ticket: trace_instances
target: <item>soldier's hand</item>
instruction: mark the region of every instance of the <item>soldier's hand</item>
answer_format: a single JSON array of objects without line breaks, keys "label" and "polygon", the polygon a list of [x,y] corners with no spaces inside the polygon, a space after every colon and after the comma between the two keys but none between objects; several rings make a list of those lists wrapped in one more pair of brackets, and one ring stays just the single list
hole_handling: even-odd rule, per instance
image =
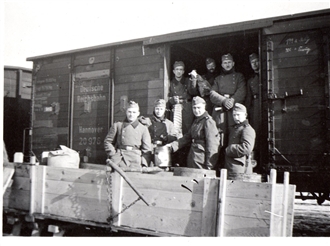
[{"label": "soldier's hand", "polygon": [[197,75],[197,81],[200,82],[204,81],[204,80],[198,73]]},{"label": "soldier's hand", "polygon": [[224,103],[224,107],[228,110],[230,110],[234,105],[234,99],[230,98],[228,99],[226,99]]},{"label": "soldier's hand", "polygon": [[181,103],[180,102],[179,96],[173,96],[174,102],[177,104]]}]

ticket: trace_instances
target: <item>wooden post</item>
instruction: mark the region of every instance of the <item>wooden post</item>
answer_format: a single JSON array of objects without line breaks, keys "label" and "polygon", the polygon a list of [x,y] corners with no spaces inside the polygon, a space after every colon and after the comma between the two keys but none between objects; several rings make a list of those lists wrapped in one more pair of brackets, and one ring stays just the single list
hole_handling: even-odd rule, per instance
[{"label": "wooden post", "polygon": [[284,172],[283,189],[283,196],[282,203],[283,201],[282,208],[282,236],[285,237],[287,236],[286,229],[287,231],[287,220],[288,204],[289,180],[289,172]]},{"label": "wooden post", "polygon": [[221,169],[221,173],[219,185],[219,202],[218,217],[217,232],[217,236],[219,237],[223,237],[224,235],[224,224],[225,206],[226,195],[227,175],[227,170],[225,169]]},{"label": "wooden post", "polygon": [[276,178],[277,174],[275,169],[271,169],[270,171],[270,175],[271,191],[271,205],[270,222],[270,235],[271,237],[274,236],[274,229],[276,225],[275,224],[275,218],[274,214],[275,208],[276,190]]}]

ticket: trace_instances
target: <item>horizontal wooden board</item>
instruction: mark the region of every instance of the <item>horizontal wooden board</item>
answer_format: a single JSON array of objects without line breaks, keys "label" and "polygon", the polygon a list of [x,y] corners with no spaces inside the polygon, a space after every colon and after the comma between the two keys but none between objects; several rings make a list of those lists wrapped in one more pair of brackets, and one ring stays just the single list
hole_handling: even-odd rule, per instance
[{"label": "horizontal wooden board", "polygon": [[124,46],[116,48],[115,53],[115,59],[118,60],[125,58],[129,58],[145,56],[154,55],[159,54],[160,50],[157,50],[158,47],[153,47],[147,46],[141,47],[143,46],[139,43],[140,44],[135,44],[127,46]]},{"label": "horizontal wooden board", "polygon": [[163,62],[164,58],[158,54],[154,54],[156,55],[151,55],[139,57],[133,57],[118,59],[115,64],[115,69],[119,67],[138,66],[142,64],[151,64],[156,63],[163,64]]},{"label": "horizontal wooden board", "polygon": [[225,210],[225,216],[230,215],[242,217],[247,218],[260,219],[262,220],[271,218],[269,213],[271,210],[271,202],[272,201],[253,198],[252,197],[249,199],[245,198],[227,197],[226,195]]},{"label": "horizontal wooden board", "polygon": [[[152,64],[145,64],[134,66],[121,67],[117,67],[115,73],[116,76],[137,74],[140,73],[145,73],[157,71],[157,72],[159,76],[159,69],[164,67],[162,63],[154,63]],[[155,79],[150,76],[149,79]]]},{"label": "horizontal wooden board", "polygon": [[14,190],[23,190],[29,192],[31,190],[31,186],[30,182],[31,182],[29,177],[16,177],[18,176],[14,177],[13,182],[11,186],[11,189]]},{"label": "horizontal wooden board", "polygon": [[71,196],[65,195],[57,195],[45,193],[44,208],[44,215],[46,218],[47,214],[54,216],[60,216],[82,220],[98,222],[105,223],[110,213],[107,211],[108,205],[107,200],[99,200],[90,198],[82,197],[77,196],[73,194]]},{"label": "horizontal wooden board", "polygon": [[7,188],[7,189],[4,195],[3,196],[3,207],[5,208],[16,209],[20,210],[29,211],[30,205],[30,192],[26,190],[19,190]]},{"label": "horizontal wooden board", "polygon": [[127,74],[117,75],[115,72],[115,85],[119,84],[124,83],[138,82],[147,81],[159,78],[159,71],[157,70],[153,70],[155,71],[149,71],[148,73],[142,72],[140,71],[134,74]]},{"label": "horizontal wooden board", "polygon": [[105,179],[105,171],[101,170],[78,169],[69,169],[53,167],[47,167],[46,170],[46,174],[47,180],[52,180],[73,182],[88,183],[97,183],[104,182],[101,180]]},{"label": "horizontal wooden board", "polygon": [[257,200],[270,201],[271,199],[271,185],[267,183],[257,183],[238,181],[227,181],[227,185],[226,196],[227,198],[231,197],[236,198],[257,199]]},{"label": "horizontal wooden board", "polygon": [[[100,71],[100,77],[104,76],[104,71],[109,70],[110,70],[110,63],[108,62],[102,62],[104,63],[99,63],[93,64],[83,65],[75,67],[75,71],[73,71],[77,74],[86,72],[90,72],[95,71],[95,72]],[[79,76],[76,77],[79,79]]]},{"label": "horizontal wooden board", "polygon": [[16,178],[16,177],[20,177],[29,178],[30,176],[30,170],[31,166],[29,165],[16,163],[15,166],[15,172],[13,177]]},{"label": "horizontal wooden board", "polygon": [[74,59],[74,66],[82,65],[95,64],[99,63],[110,62],[111,56],[111,50],[109,49],[105,49],[98,51],[99,50],[95,50],[91,52],[77,53]]},{"label": "horizontal wooden board", "polygon": [[202,215],[201,212],[184,211],[180,210],[172,209],[160,208],[149,206],[150,207],[136,203],[120,215],[120,225],[124,227],[126,226],[134,228],[156,231],[162,233],[169,233],[174,235],[183,236],[196,236],[196,237],[201,235],[201,219]]},{"label": "horizontal wooden board", "polygon": [[[182,192],[181,190],[177,191],[170,191],[156,190],[151,187],[148,189],[143,189],[139,187],[138,190],[143,196],[150,206],[167,209],[189,210],[194,211],[202,211],[203,205],[203,194],[197,194],[189,192]],[[135,200],[138,196],[126,182],[124,182],[122,190],[122,204],[128,205]],[[135,182],[134,185],[139,186]]]},{"label": "horizontal wooden board", "polygon": [[224,220],[224,236],[227,237],[266,237],[270,236],[270,228],[269,230],[270,220],[260,219],[247,218],[231,215],[227,215],[229,216],[225,216]]}]

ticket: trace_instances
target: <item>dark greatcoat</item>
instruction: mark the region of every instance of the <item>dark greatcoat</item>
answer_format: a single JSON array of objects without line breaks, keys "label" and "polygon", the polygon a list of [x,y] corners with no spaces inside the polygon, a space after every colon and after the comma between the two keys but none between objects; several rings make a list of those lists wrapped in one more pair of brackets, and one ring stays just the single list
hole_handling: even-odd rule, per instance
[{"label": "dark greatcoat", "polygon": [[191,128],[183,137],[178,140],[171,143],[171,146],[174,152],[183,147],[187,145],[191,144],[190,150],[188,156],[187,167],[205,169],[214,169],[218,159],[218,155],[220,139],[219,133],[215,123],[211,116],[206,112],[202,116],[195,118]]},{"label": "dark greatcoat", "polygon": [[225,151],[226,155],[225,156],[225,167],[228,171],[228,173],[246,173],[246,170],[248,170],[248,167],[246,167],[246,162],[247,158],[251,153],[253,149],[255,142],[255,138],[256,136],[255,131],[248,122],[248,120],[246,120],[239,124],[233,125],[235,126],[230,127],[230,130],[228,146]]},{"label": "dark greatcoat", "polygon": [[212,115],[213,108],[213,104],[210,99],[210,91],[214,83],[215,78],[219,75],[215,72],[213,73],[207,72],[206,74],[201,76],[204,80],[205,81],[199,82],[198,81],[198,86],[200,94],[201,97],[205,100],[206,104],[206,109],[210,116],[211,115]]},{"label": "dark greatcoat", "polygon": [[173,122],[172,122],[164,117],[163,119],[159,119],[158,117],[154,116],[150,119],[152,124],[148,127],[152,142],[154,145],[157,141],[161,141],[162,142],[161,146],[174,141],[177,139],[177,135],[176,130],[174,127]]},{"label": "dark greatcoat", "polygon": [[[194,119],[194,115],[192,109],[192,105],[191,101],[193,97],[198,95],[198,90],[196,84],[194,87],[193,85],[189,78],[187,78],[183,77],[179,82],[175,77],[171,80],[170,85],[168,97],[169,95],[169,98],[168,102],[169,102],[171,108],[169,109],[172,109],[175,104],[176,104],[173,98],[175,96],[179,96],[179,97],[182,101],[183,108],[182,113],[182,133],[185,134],[189,130]],[[173,123],[173,114],[170,119]]]},{"label": "dark greatcoat", "polygon": [[[234,99],[234,103],[239,103],[243,104],[245,100],[246,94],[246,83],[244,77],[241,73],[231,70],[231,72],[222,74],[215,78],[214,84],[211,89],[210,95],[210,99],[214,106],[212,116],[215,121],[217,126],[223,133],[225,139],[222,139],[223,142],[222,145],[226,146],[228,139],[228,133],[229,135],[228,128],[229,126],[235,124],[232,115],[232,108],[228,112],[223,105],[223,104],[227,98],[226,95],[229,97]],[[215,108],[218,107],[222,107],[222,110],[216,111]]]},{"label": "dark greatcoat", "polygon": [[120,166],[126,166],[134,168],[141,168],[141,166],[149,166],[151,158],[151,154],[153,147],[151,142],[151,138],[147,127],[142,124],[137,120],[132,123],[129,123],[126,118],[124,122],[116,122],[110,129],[104,141],[105,150],[109,156],[112,161],[116,164]]}]

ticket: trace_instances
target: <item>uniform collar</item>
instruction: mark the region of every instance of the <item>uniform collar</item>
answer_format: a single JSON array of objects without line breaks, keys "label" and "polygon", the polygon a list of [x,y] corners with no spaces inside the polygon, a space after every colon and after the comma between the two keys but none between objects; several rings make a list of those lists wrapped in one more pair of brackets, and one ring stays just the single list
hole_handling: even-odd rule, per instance
[{"label": "uniform collar", "polygon": [[207,111],[205,111],[204,114],[203,114],[200,116],[195,118],[196,121],[199,122],[203,119],[208,117],[209,115]]},{"label": "uniform collar", "polygon": [[241,126],[245,126],[249,125],[248,119],[246,119],[246,120],[239,124],[235,124],[234,126],[235,128],[239,128]]},{"label": "uniform collar", "polygon": [[133,128],[136,128],[137,127],[139,123],[138,119],[137,119],[133,122],[132,123],[128,122],[127,118],[125,118],[124,123],[124,127],[127,127],[128,125],[132,125]]},{"label": "uniform collar", "polygon": [[166,120],[165,116],[164,116],[160,118],[159,118],[154,115],[153,114],[152,120],[158,122],[164,122]]}]

